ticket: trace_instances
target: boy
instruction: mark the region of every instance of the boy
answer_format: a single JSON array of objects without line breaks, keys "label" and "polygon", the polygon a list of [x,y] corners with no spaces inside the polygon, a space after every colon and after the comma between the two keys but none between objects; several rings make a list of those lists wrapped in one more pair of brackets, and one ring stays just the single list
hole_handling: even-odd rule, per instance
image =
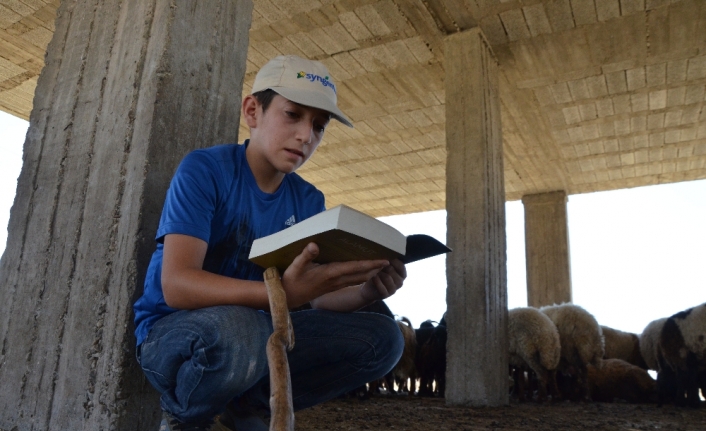
[{"label": "boy", "polygon": [[[143,296],[134,304],[138,360],[149,381],[161,394],[161,406],[164,413],[161,429],[209,430],[218,414],[223,425],[231,429],[268,429],[260,417],[269,410],[269,379],[265,345],[272,330],[271,317],[263,311],[269,308],[262,269],[247,261],[252,240],[275,232],[325,210],[323,193],[294,173],[315,151],[331,118],[353,127],[337,107],[335,86],[323,64],[291,56],[279,56],[265,65],[256,76],[252,92],[242,101],[242,112],[252,137],[242,145],[222,145],[192,152],[184,158],[170,185],[157,234],[157,245],[147,273]],[[389,296],[402,286],[407,271],[401,261],[361,261],[320,265],[313,263],[319,248],[311,242],[281,276],[290,309],[309,303],[313,309],[291,313],[296,343],[289,356],[295,410],[315,405],[384,375],[397,363],[404,345],[396,322],[382,315],[350,312]]]}]

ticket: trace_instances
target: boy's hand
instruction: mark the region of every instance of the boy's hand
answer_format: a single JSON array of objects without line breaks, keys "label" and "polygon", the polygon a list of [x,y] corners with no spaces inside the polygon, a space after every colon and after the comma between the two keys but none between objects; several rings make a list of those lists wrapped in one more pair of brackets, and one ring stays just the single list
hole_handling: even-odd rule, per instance
[{"label": "boy's hand", "polygon": [[363,299],[370,302],[384,299],[394,294],[402,285],[407,275],[405,266],[399,259],[394,259],[381,271],[363,284],[360,288],[360,293]]},{"label": "boy's hand", "polygon": [[[390,266],[387,260],[371,260],[344,262],[337,262],[326,264],[317,264],[312,261],[318,256],[319,248],[315,243],[309,243],[286,270],[282,276],[282,283],[287,296],[287,301],[290,308],[299,306],[323,295],[349,286],[362,284],[372,280],[383,269]],[[381,280],[386,280],[383,284],[385,291],[392,276],[386,275]]]}]

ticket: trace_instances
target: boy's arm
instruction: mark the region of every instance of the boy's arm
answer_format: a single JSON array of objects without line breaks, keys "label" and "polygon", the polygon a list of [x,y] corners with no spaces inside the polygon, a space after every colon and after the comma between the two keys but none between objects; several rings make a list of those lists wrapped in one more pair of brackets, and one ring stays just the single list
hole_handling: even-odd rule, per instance
[{"label": "boy's arm", "polygon": [[375,301],[384,299],[394,294],[400,288],[401,288],[406,277],[406,269],[403,263],[399,260],[395,259],[381,271],[363,284],[350,286],[323,295],[311,301],[312,308],[325,309],[333,311],[348,312],[355,311]]},{"label": "boy's arm", "polygon": [[[164,239],[162,278],[162,288],[166,304],[176,309],[194,309],[220,305],[241,305],[259,309],[269,309],[269,304],[266,289],[263,282],[236,279],[211,273],[202,269],[208,243],[198,238],[179,234],[167,234]],[[282,277],[283,286],[287,294],[288,306],[294,308],[325,294],[372,279],[382,269],[388,265],[388,261],[360,261],[319,265],[312,262],[318,254],[318,247],[313,243],[308,245],[284,273]]]},{"label": "boy's arm", "polygon": [[165,301],[170,307],[181,309],[195,309],[218,305],[234,304],[247,306],[258,309],[266,309],[268,305],[268,298],[263,282],[236,279],[211,273],[202,269],[208,245],[205,241],[192,236],[177,234],[169,234],[164,237],[162,276],[162,288]]}]

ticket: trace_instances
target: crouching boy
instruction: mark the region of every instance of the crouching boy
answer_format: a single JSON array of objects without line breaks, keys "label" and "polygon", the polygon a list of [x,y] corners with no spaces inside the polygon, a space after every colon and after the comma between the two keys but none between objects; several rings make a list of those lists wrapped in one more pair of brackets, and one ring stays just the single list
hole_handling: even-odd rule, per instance
[{"label": "crouching boy", "polygon": [[[269,235],[325,210],[323,193],[294,173],[314,153],[331,118],[353,127],[337,107],[335,84],[323,64],[291,56],[280,56],[267,63],[256,76],[252,92],[242,101],[242,112],[252,137],[241,145],[222,145],[191,152],[183,160],[170,184],[157,233],[157,247],[150,262],[142,297],[134,304],[138,361],[151,384],[161,393],[162,429],[210,430],[217,416],[226,428],[242,430],[268,429],[266,419],[269,414],[269,381],[266,346],[272,327],[267,294],[263,279],[263,269],[247,261],[253,239]],[[309,243],[281,276],[290,309],[309,303],[313,309],[291,313],[296,343],[289,357],[295,411],[327,400],[386,374],[398,362],[404,343],[396,323],[386,316],[351,312],[397,292],[407,275],[401,261],[360,261],[319,265],[313,262],[318,252],[317,244]]]}]

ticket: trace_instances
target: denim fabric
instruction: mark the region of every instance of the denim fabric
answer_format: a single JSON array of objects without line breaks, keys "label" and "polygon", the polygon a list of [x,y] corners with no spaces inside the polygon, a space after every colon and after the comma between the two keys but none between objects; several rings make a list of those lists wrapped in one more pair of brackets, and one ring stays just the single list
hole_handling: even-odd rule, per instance
[{"label": "denim fabric", "polygon": [[[228,402],[237,399],[255,409],[269,410],[269,379],[266,352],[266,343],[272,331],[271,315],[249,308],[238,306],[220,306],[194,310],[184,310],[173,313],[158,320],[138,350],[138,359],[148,379],[161,394],[161,407],[180,421],[186,422],[212,417],[222,412]],[[384,375],[394,367],[402,353],[404,342],[397,324],[389,317],[373,313],[341,313],[319,310],[305,310],[291,314],[295,335],[295,347],[288,355],[292,381],[294,409],[298,410],[320,403]]]}]

